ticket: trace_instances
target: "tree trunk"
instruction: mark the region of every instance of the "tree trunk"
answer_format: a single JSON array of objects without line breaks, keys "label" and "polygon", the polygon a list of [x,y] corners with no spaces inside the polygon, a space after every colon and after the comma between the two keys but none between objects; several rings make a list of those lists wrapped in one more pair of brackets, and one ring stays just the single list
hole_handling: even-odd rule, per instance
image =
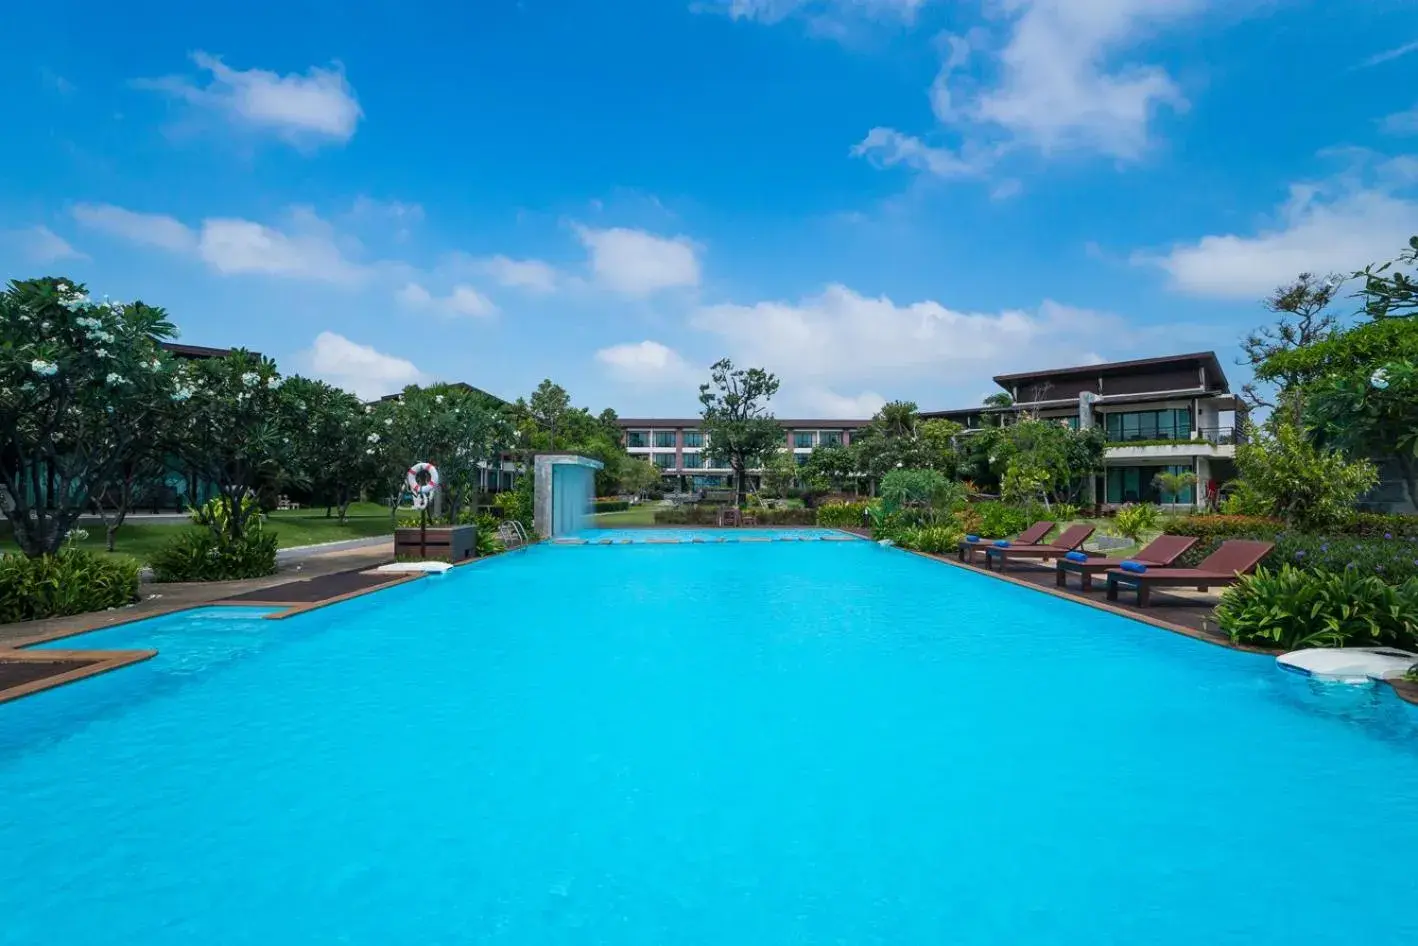
[{"label": "tree trunk", "polygon": [[746,501],[746,470],[744,465],[741,461],[734,466],[737,481],[736,496],[736,505],[742,509]]},{"label": "tree trunk", "polygon": [[[332,516],[332,505],[327,502],[325,509],[325,518],[330,519]],[[341,517],[341,522],[343,522],[343,513]]]},{"label": "tree trunk", "polygon": [[121,522],[107,523],[105,523],[106,541],[106,551],[110,553],[115,552],[115,540],[117,532]]}]

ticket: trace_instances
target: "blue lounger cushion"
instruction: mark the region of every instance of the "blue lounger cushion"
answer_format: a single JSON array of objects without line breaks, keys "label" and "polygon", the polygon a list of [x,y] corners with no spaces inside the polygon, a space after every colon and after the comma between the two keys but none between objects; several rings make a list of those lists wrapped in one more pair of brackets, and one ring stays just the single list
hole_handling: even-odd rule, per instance
[{"label": "blue lounger cushion", "polygon": [[993,543],[995,547],[1000,548],[1007,548],[1011,547],[1011,542],[1008,540],[998,540]]},{"label": "blue lounger cushion", "polygon": [[1067,560],[1077,562],[1087,562],[1089,557],[1084,552],[1078,551],[1070,551],[1064,556]]},{"label": "blue lounger cushion", "polygon": [[1132,560],[1124,560],[1120,565],[1121,570],[1137,574],[1142,574],[1147,571],[1147,567],[1144,563]]},{"label": "blue lounger cushion", "polygon": [[973,543],[980,542],[980,536],[975,534],[967,534],[965,537],[966,541]]}]

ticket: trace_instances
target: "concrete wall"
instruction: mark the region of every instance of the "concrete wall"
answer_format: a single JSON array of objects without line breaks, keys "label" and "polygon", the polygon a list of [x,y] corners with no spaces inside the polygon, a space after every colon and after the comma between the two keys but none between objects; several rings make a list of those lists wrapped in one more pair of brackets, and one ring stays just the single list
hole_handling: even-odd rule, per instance
[{"label": "concrete wall", "polygon": [[570,454],[537,455],[534,464],[534,516],[536,531],[545,538],[567,535],[585,528],[589,525],[594,494],[594,473],[603,466],[599,461]]}]

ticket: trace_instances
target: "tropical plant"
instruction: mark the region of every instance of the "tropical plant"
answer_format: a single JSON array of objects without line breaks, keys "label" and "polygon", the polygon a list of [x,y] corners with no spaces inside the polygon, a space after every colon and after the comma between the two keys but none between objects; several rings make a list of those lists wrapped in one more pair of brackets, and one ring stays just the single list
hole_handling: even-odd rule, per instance
[{"label": "tropical plant", "polygon": [[1240,363],[1249,367],[1256,373],[1256,379],[1243,385],[1242,396],[1253,409],[1282,410],[1289,423],[1298,424],[1303,411],[1302,387],[1309,374],[1297,365],[1282,367],[1286,353],[1308,348],[1329,336],[1338,324],[1338,315],[1329,308],[1344,280],[1334,275],[1319,277],[1310,273],[1301,273],[1295,281],[1281,286],[1264,301],[1265,308],[1279,317],[1274,325],[1261,327],[1248,334],[1241,342],[1243,357]]},{"label": "tropical plant", "polygon": [[139,569],[136,561],[125,556],[98,555],[78,549],[64,548],[54,554],[39,556],[0,554],[0,624],[62,616],[122,607],[137,599],[139,586]]},{"label": "tropical plant", "polygon": [[325,504],[327,517],[335,510],[340,522],[346,522],[348,507],[358,497],[362,487],[378,478],[369,449],[368,436],[376,430],[371,415],[355,395],[320,381],[293,375],[281,385],[284,425],[292,443],[291,466],[298,479],[309,487],[316,502]]},{"label": "tropical plant", "polygon": [[1390,585],[1371,575],[1364,575],[1355,570],[1321,573],[1303,571],[1287,564],[1274,571],[1263,568],[1224,591],[1216,612],[1219,623],[1237,643],[1259,644],[1287,649],[1372,644],[1408,648],[1418,642],[1418,579],[1411,579],[1401,585]]},{"label": "tropical plant", "polygon": [[1126,504],[1117,510],[1112,522],[1112,527],[1116,534],[1136,542],[1140,541],[1147,534],[1156,530],[1160,515],[1158,507],[1149,503]]},{"label": "tropical plant", "polygon": [[662,474],[653,464],[646,460],[626,454],[620,464],[616,474],[620,490],[631,495],[641,495],[661,482]]},{"label": "tropical plant", "polygon": [[159,344],[177,333],[163,310],[137,302],[129,304],[92,303],[82,285],[58,277],[12,282],[0,296],[0,457],[0,483],[9,497],[3,508],[13,527],[14,541],[27,556],[56,553],[73,524],[103,492],[125,479],[125,468],[150,448],[151,432],[165,427],[171,389],[171,363]]},{"label": "tropical plant", "polygon": [[1418,360],[1396,360],[1383,363],[1367,373],[1363,370],[1326,376],[1311,386],[1307,417],[1312,434],[1321,445],[1340,449],[1351,455],[1374,457],[1392,457],[1403,477],[1410,501],[1418,500]]},{"label": "tropical plant", "polygon": [[965,534],[958,526],[950,525],[913,526],[902,530],[897,537],[897,544],[903,547],[931,554],[946,554],[955,550]]},{"label": "tropical plant", "polygon": [[1359,294],[1364,302],[1364,311],[1375,319],[1398,318],[1418,314],[1418,272],[1410,275],[1403,273],[1401,267],[1418,265],[1418,236],[1412,236],[1406,249],[1395,260],[1376,266],[1372,265],[1353,275],[1365,282]]},{"label": "tropical plant", "polygon": [[571,409],[569,396],[565,388],[545,378],[528,399],[519,399],[515,406],[516,411],[525,415],[535,424],[547,432],[548,451],[557,451],[557,427]]},{"label": "tropical plant", "polygon": [[907,521],[922,523],[936,523],[965,505],[966,497],[963,485],[949,479],[939,471],[928,469],[900,469],[891,471],[882,478],[879,490],[884,512],[901,514]]},{"label": "tropical plant", "polygon": [[1308,440],[1301,429],[1287,423],[1273,423],[1236,449],[1236,462],[1241,475],[1242,490],[1250,495],[1254,505],[1296,527],[1307,529],[1320,529],[1343,520],[1351,514],[1354,501],[1378,481],[1374,464],[1364,460],[1350,460],[1337,451],[1327,449]]},{"label": "tropical plant", "polygon": [[971,505],[967,511],[971,521],[978,516],[978,524],[974,525],[972,531],[983,537],[994,539],[1011,537],[1025,530],[1033,522],[1045,517],[1039,514],[1044,510],[1030,506],[1021,506],[1000,502],[984,502]]},{"label": "tropical plant", "polygon": [[1197,477],[1195,473],[1189,472],[1161,472],[1155,475],[1152,482],[1162,496],[1172,496],[1174,501],[1197,485]]},{"label": "tropical plant", "polygon": [[815,520],[817,525],[826,528],[853,528],[862,526],[871,504],[867,503],[832,502],[817,506]]},{"label": "tropical plant", "polygon": [[274,574],[277,568],[277,539],[275,533],[249,528],[237,535],[208,529],[179,529],[171,540],[154,555],[151,565],[155,581],[164,582],[217,581],[254,578]]},{"label": "tropical plant", "polygon": [[708,439],[704,452],[708,459],[729,465],[735,473],[738,505],[744,504],[747,485],[747,470],[760,464],[783,444],[783,432],[768,410],[768,404],[779,389],[779,381],[774,375],[760,368],[736,369],[730,359],[722,359],[711,366],[711,381],[700,386],[703,431]]},{"label": "tropical plant", "polygon": [[845,446],[828,444],[815,447],[802,468],[802,474],[819,485],[824,484],[829,488],[841,490],[857,479],[858,467],[858,458],[854,449]]},{"label": "tropical plant", "polygon": [[762,475],[763,490],[770,496],[778,498],[786,498],[793,489],[800,476],[800,468],[793,453],[780,449],[769,454],[763,464]]}]

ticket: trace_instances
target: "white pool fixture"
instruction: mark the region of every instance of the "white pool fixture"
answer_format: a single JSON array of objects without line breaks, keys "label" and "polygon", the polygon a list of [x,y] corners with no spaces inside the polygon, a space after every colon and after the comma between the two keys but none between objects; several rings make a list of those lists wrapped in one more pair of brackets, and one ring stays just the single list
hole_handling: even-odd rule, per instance
[{"label": "white pool fixture", "polygon": [[1387,647],[1349,647],[1305,649],[1284,654],[1276,658],[1277,664],[1283,669],[1330,681],[1365,685],[1371,681],[1399,679],[1418,663],[1418,654]]},{"label": "white pool fixture", "polygon": [[889,539],[884,539],[877,542],[878,545],[884,548],[893,548],[896,544],[893,540]]},{"label": "white pool fixture", "polygon": [[454,567],[450,563],[439,561],[410,561],[408,562],[399,562],[383,565],[374,570],[379,573],[443,575]]},{"label": "white pool fixture", "polygon": [[[424,460],[411,465],[406,475],[406,484],[412,496],[413,507],[417,510],[422,510],[426,508],[440,484],[440,476],[436,466]],[[425,474],[427,479],[420,481],[420,474]]]}]

